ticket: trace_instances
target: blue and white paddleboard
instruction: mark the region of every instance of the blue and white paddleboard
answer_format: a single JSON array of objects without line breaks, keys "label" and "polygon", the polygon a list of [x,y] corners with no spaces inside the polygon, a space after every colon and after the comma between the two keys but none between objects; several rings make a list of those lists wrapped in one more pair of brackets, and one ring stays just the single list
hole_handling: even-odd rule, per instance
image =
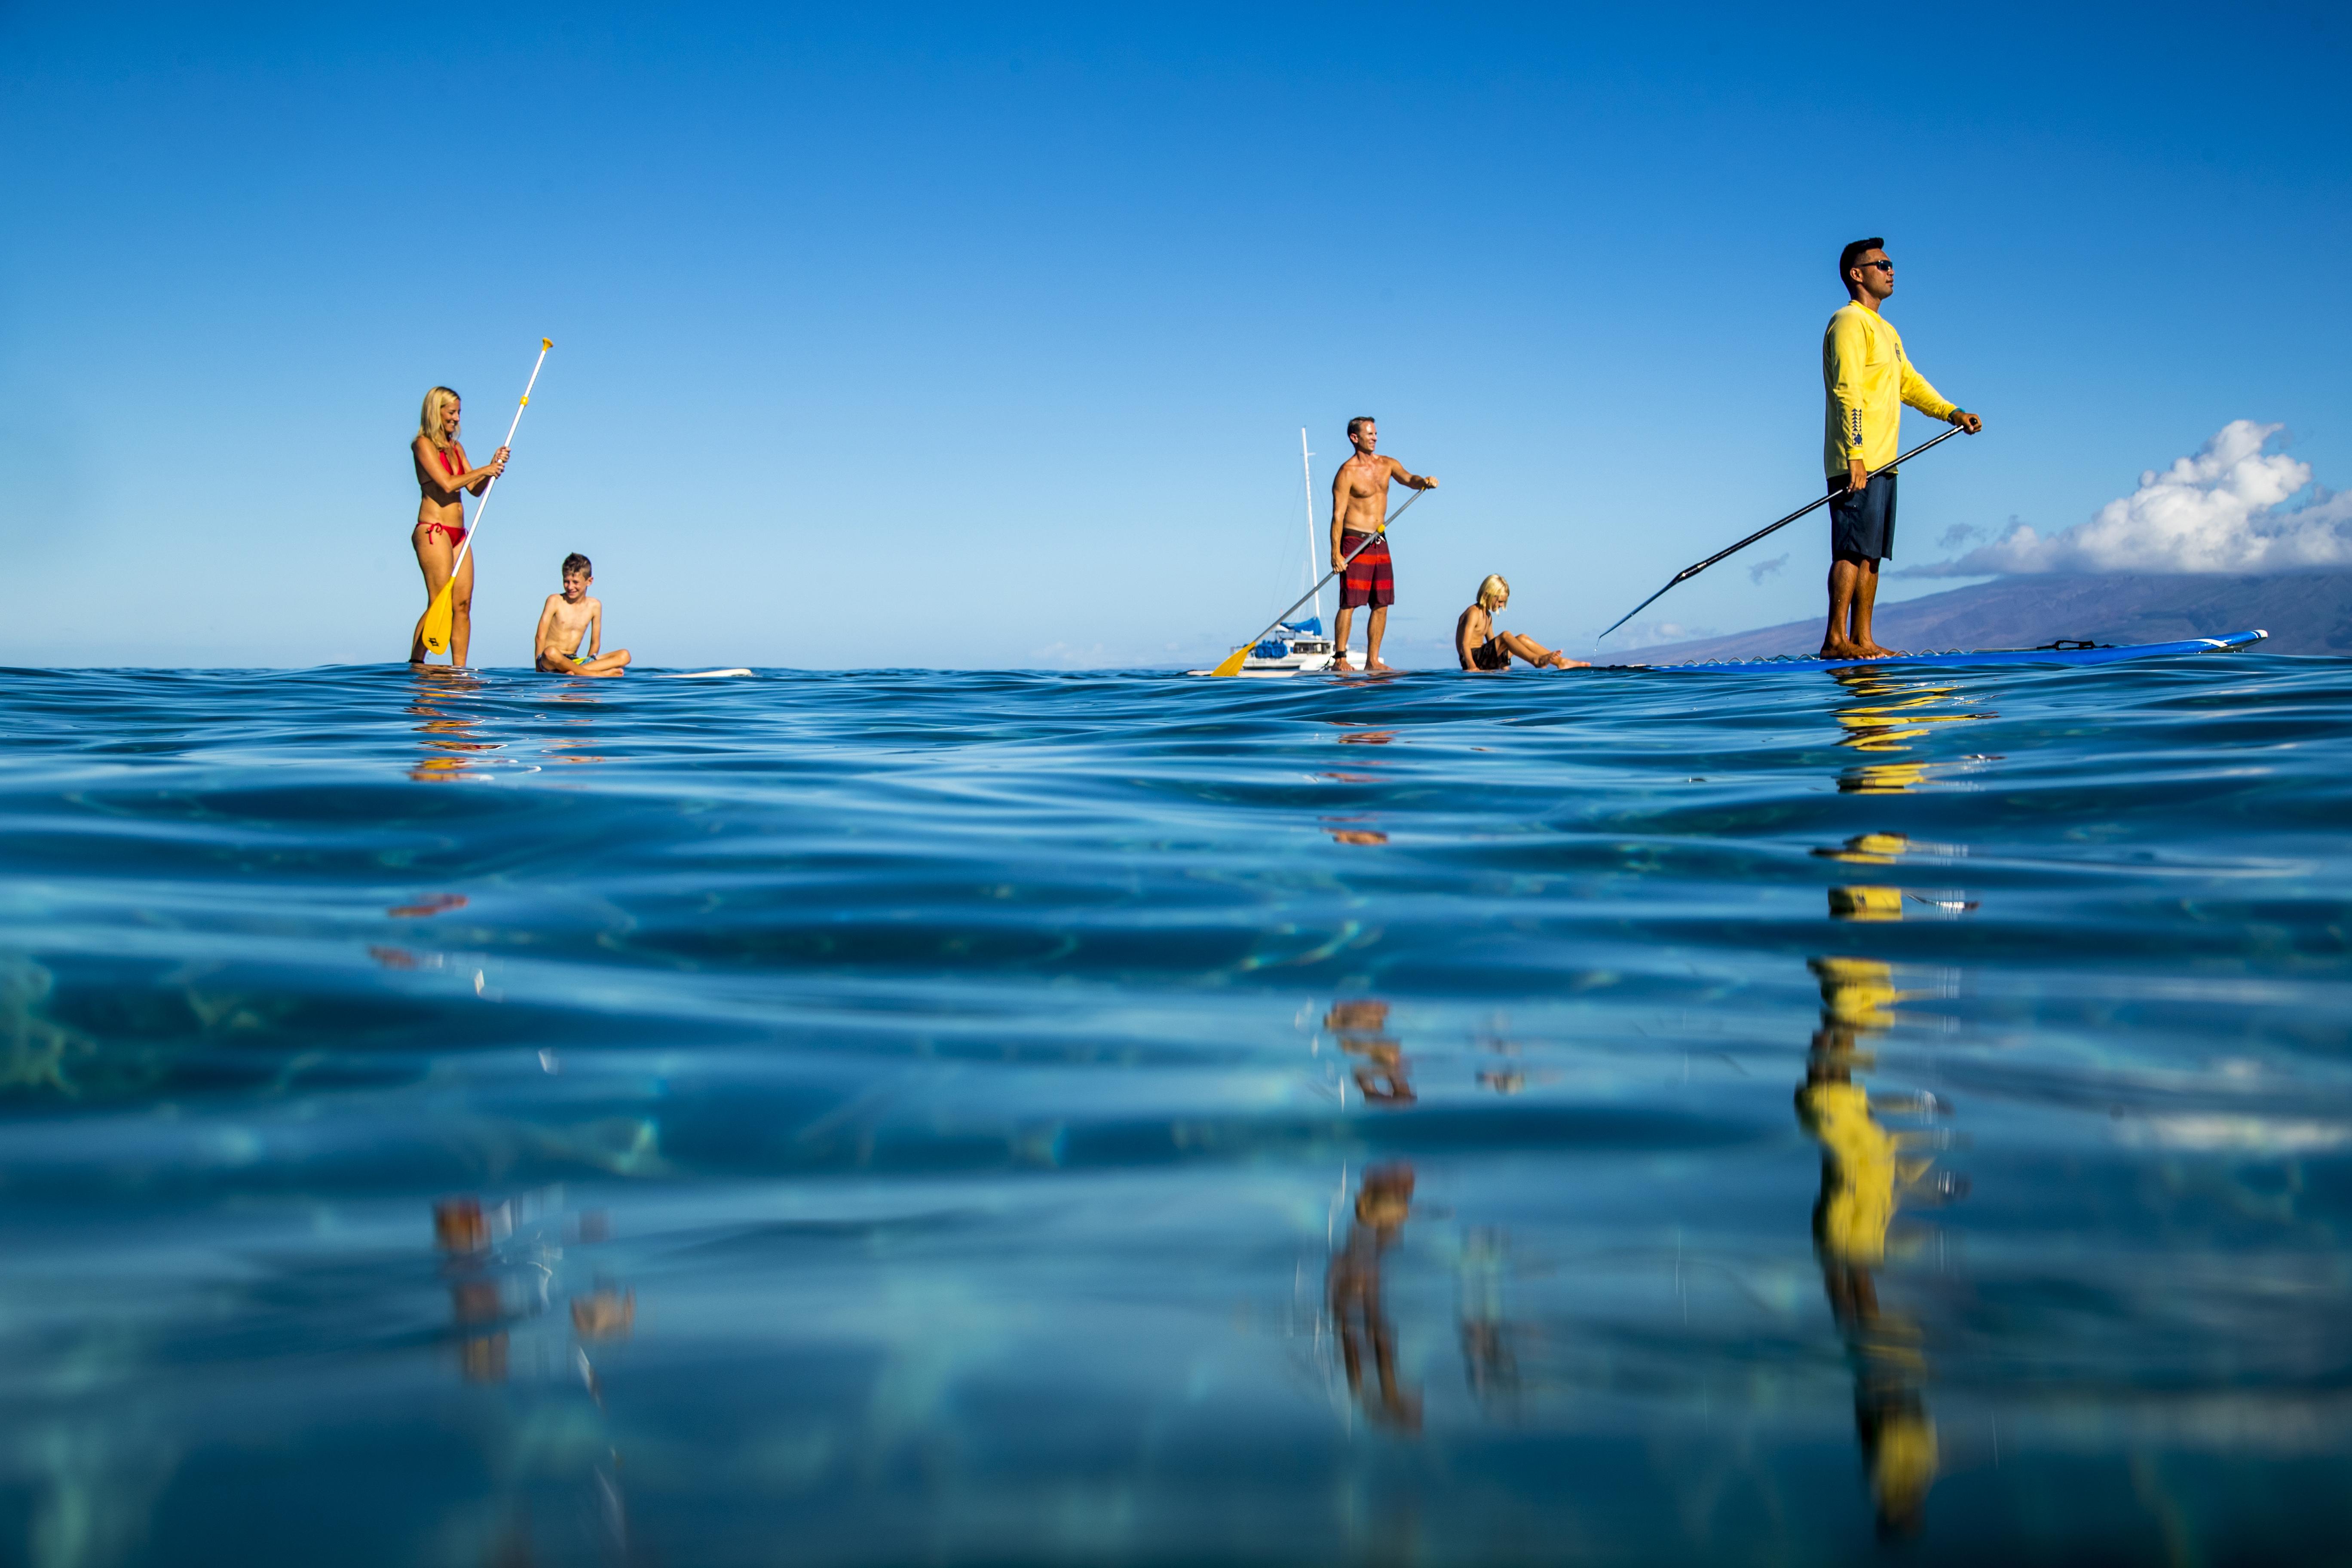
[{"label": "blue and white paddleboard", "polygon": [[1897,655],[1880,658],[1846,660],[1801,658],[1702,661],[1670,664],[1622,664],[1599,667],[1602,668],[1749,673],[1853,669],[1896,669],[2025,665],[2100,665],[2127,660],[2244,648],[2267,638],[2267,631],[2256,629],[2218,637],[2120,646],[2063,641],[2033,648],[1977,651],[1959,650]]}]

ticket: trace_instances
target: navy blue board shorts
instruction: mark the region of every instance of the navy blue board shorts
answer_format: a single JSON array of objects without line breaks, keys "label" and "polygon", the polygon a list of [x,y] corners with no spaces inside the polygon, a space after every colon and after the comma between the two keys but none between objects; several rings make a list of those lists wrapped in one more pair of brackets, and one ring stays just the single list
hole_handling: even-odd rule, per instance
[{"label": "navy blue board shorts", "polygon": [[1831,540],[1833,558],[1876,560],[1892,556],[1896,510],[1896,474],[1890,472],[1872,477],[1859,496],[1847,492],[1843,475],[1830,479],[1832,528]]}]

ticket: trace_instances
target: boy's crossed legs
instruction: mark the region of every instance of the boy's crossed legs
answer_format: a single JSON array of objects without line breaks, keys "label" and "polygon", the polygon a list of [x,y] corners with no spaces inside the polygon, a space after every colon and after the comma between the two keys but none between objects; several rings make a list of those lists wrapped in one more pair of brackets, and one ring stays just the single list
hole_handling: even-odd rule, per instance
[{"label": "boy's crossed legs", "polygon": [[537,668],[543,672],[592,677],[617,677],[632,662],[629,650],[620,648],[592,658],[548,653],[541,657]]}]

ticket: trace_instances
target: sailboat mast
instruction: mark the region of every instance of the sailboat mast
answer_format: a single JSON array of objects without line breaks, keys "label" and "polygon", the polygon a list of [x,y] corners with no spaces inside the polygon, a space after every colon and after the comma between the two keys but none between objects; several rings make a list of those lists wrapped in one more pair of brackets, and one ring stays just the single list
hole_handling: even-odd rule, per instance
[{"label": "sailboat mast", "polygon": [[[1311,468],[1311,453],[1307,448],[1307,431],[1303,426],[1300,432],[1301,441],[1307,545],[1307,571],[1311,583],[1320,576],[1315,570],[1317,560],[1313,477]],[[1319,624],[1322,615],[1319,586],[1315,589],[1314,606],[1315,616]]]}]

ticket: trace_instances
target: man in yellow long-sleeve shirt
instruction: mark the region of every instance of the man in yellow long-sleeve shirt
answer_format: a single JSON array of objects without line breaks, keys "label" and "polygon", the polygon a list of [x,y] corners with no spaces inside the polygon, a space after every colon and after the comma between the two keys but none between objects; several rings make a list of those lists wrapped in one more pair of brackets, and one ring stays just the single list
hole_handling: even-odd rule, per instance
[{"label": "man in yellow long-sleeve shirt", "polygon": [[1821,655],[1825,658],[1880,657],[1888,653],[1871,635],[1880,560],[1892,554],[1897,474],[1890,472],[1869,478],[1869,471],[1893,460],[1900,449],[1899,419],[1904,403],[1976,434],[1982,421],[1944,398],[1909,363],[1899,334],[1880,310],[1894,289],[1894,272],[1879,237],[1849,242],[1838,264],[1851,300],[1831,317],[1822,343],[1822,374],[1827,398],[1824,460],[1831,494],[1832,543],[1829,619]]}]

